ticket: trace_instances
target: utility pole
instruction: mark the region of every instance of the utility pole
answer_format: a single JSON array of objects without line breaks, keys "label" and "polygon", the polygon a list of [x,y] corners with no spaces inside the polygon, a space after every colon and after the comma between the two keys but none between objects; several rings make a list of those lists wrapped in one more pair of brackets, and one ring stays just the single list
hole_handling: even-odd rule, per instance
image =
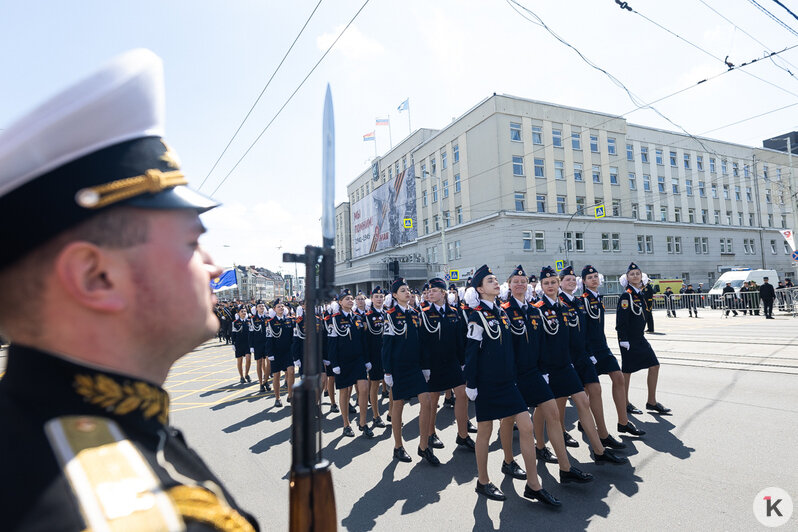
[{"label": "utility pole", "polygon": [[[798,227],[798,199],[796,196],[798,193],[798,185],[796,185],[792,158],[791,140],[789,136],[787,138],[787,147],[789,167],[789,192],[790,206],[793,216],[792,227],[788,229],[792,230],[793,242],[795,242],[795,231]],[[796,270],[796,280],[798,280],[798,261],[793,260],[793,265]]]},{"label": "utility pole", "polygon": [[757,208],[759,220],[759,246],[761,258],[761,268],[766,270],[765,254],[763,244],[763,232],[764,230],[762,226],[760,199],[759,192],[757,166],[756,155],[753,153],[753,172],[755,188],[755,192],[757,199]]}]

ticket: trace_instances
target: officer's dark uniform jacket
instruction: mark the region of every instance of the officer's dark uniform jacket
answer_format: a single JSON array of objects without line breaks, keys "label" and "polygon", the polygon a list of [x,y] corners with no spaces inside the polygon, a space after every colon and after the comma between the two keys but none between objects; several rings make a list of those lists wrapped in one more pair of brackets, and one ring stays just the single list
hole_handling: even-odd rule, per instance
[{"label": "officer's dark uniform jacket", "polygon": [[465,383],[460,367],[465,363],[464,353],[465,345],[465,329],[457,311],[445,303],[441,308],[431,303],[422,308],[419,314],[421,325],[419,329],[422,358],[429,361],[430,377],[427,388],[432,392],[439,392],[454,388]]},{"label": "officer's dark uniform jacket", "polygon": [[236,357],[244,356],[249,353],[249,335],[250,323],[249,319],[241,320],[240,317],[236,317],[236,319],[232,322],[231,331],[232,338],[235,350]]},{"label": "officer's dark uniform jacket", "polygon": [[332,315],[330,319],[330,326],[328,341],[330,368],[340,368],[340,373],[335,375],[335,384],[337,390],[353,385],[359,380],[366,380],[366,329],[365,318],[355,311],[347,313],[343,311]]},{"label": "officer's dark uniform jacket", "polygon": [[159,386],[130,377],[77,364],[35,349],[13,345],[9,349],[7,371],[0,383],[0,421],[3,427],[0,442],[0,469],[4,479],[19,479],[16,483],[5,482],[0,493],[0,527],[4,530],[78,531],[101,528],[96,521],[109,521],[113,530],[179,529],[182,522],[188,530],[256,530],[257,525],[252,517],[242,511],[202,460],[186,443],[180,431],[168,425],[169,396]]},{"label": "officer's dark uniform jacket", "polygon": [[547,374],[566,367],[571,366],[569,329],[565,310],[557,299],[553,305],[545,295],[533,306],[538,312],[543,332],[540,336],[540,356],[539,363],[542,374]]},{"label": "officer's dark uniform jacket", "polygon": [[[304,353],[305,331],[305,315],[295,317],[295,325],[293,331],[293,338],[291,348],[291,355],[295,365],[297,361],[300,363],[299,371],[299,375],[302,375],[304,370]],[[321,328],[317,320],[316,325],[318,333]]]},{"label": "officer's dark uniform jacket", "polygon": [[470,312],[465,352],[465,365],[464,374],[467,387],[477,389],[477,396],[475,406],[477,421],[485,421],[505,418],[523,411],[527,406],[516,384],[515,355],[509,318],[496,301],[492,306],[483,300]]},{"label": "officer's dark uniform jacket", "polygon": [[259,359],[266,355],[267,339],[267,328],[266,323],[268,320],[268,316],[255,314],[250,319],[249,344],[250,348],[254,348],[255,359]]},{"label": "officer's dark uniform jacket", "polygon": [[516,382],[518,388],[528,406],[536,406],[553,398],[551,390],[541,374],[539,365],[540,347],[540,336],[542,332],[539,313],[532,305],[527,303],[524,309],[514,297],[510,296],[509,301],[501,305],[508,317],[515,356]]},{"label": "officer's dark uniform jacket", "polygon": [[289,366],[293,365],[293,360],[291,352],[291,348],[293,341],[294,318],[289,317],[276,316],[266,321],[267,329],[267,337],[266,352],[269,357],[275,357],[271,364],[272,372],[285,371]]},{"label": "officer's dark uniform jacket", "polygon": [[419,343],[419,330],[420,323],[418,314],[411,308],[402,308],[398,303],[386,311],[383,331],[382,360],[384,373],[392,375],[393,383],[392,391],[394,399],[404,400],[409,399],[427,391],[427,384],[421,370],[430,368],[429,360],[425,359]]},{"label": "officer's dark uniform jacket", "polygon": [[593,364],[587,352],[587,315],[583,299],[575,296],[570,297],[561,291],[559,297],[567,315],[567,321],[569,328],[569,343],[571,360],[583,384],[599,382],[598,375]]},{"label": "officer's dark uniform jacket", "polygon": [[646,303],[643,293],[629,286],[619,298],[616,314],[616,329],[619,342],[630,342],[630,349],[621,347],[622,369],[623,373],[630,373],[659,364],[653,350],[643,335],[646,324],[645,307]]},{"label": "officer's dark uniform jacket", "polygon": [[385,315],[382,309],[377,309],[372,307],[366,312],[365,321],[367,331],[366,336],[366,345],[367,361],[371,363],[372,367],[367,374],[372,381],[378,381],[384,378],[384,371],[382,363],[382,353],[383,331]]},{"label": "officer's dark uniform jacket", "polygon": [[599,294],[595,294],[587,288],[582,296],[585,313],[586,351],[588,356],[595,366],[598,374],[607,374],[620,369],[616,360],[607,343],[605,332],[605,308],[603,302],[603,297]]}]

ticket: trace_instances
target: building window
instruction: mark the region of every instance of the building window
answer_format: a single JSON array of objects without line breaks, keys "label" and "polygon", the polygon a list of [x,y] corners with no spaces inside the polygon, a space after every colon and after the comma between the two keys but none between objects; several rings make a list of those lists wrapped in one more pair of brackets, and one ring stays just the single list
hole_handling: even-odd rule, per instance
[{"label": "building window", "polygon": [[[427,168],[425,163],[421,163],[421,177],[422,179],[426,179],[428,172],[427,173]],[[384,171],[383,173],[383,179],[384,177]]]},{"label": "building window", "polygon": [[399,161],[397,160],[395,163],[394,167],[395,171],[395,175],[398,177],[400,173]]},{"label": "building window", "polygon": [[644,235],[637,235],[637,242],[638,252],[640,253],[644,253],[645,251],[645,239]]},{"label": "building window", "polygon": [[449,210],[447,210],[443,212],[444,222],[445,227],[448,228],[452,226],[451,214]]},{"label": "building window", "polygon": [[[746,163],[744,166],[744,177],[746,178],[750,178],[750,172],[749,167]],[[767,179],[767,176],[765,176],[765,179]]]},{"label": "building window", "polygon": [[690,168],[690,155],[688,154],[684,154],[683,157],[684,164],[684,168],[689,170]]},{"label": "building window", "polygon": [[628,173],[629,185],[629,189],[632,190],[636,190],[636,176],[634,172],[630,172]]},{"label": "building window", "polygon": [[653,254],[654,252],[653,236],[651,235],[646,235],[645,238],[645,243],[646,253]]},{"label": "building window", "polygon": [[428,205],[427,192],[428,191],[424,190],[422,192],[422,204],[425,208]]},{"label": "building window", "polygon": [[614,138],[609,138],[607,139],[608,149],[608,154],[611,155],[616,155],[616,139]]},{"label": "building window", "polygon": [[566,210],[566,197],[564,196],[557,196],[557,213],[565,214]]},{"label": "building window", "polygon": [[522,236],[523,250],[527,251],[531,251],[533,248],[533,239],[531,231],[522,231]]},{"label": "building window", "polygon": [[532,126],[532,134],[533,144],[537,145],[541,145],[543,144],[542,139],[542,127],[540,126]]},{"label": "building window", "polygon": [[766,192],[766,203],[768,204],[772,203],[772,200],[771,193],[770,189],[766,189],[765,194]]},{"label": "building window", "polygon": [[592,175],[593,183],[601,183],[601,175],[600,166],[598,165],[592,165]]},{"label": "building window", "polygon": [[641,146],[641,160],[644,164],[649,162],[648,151],[648,147],[645,147]]},{"label": "building window", "polygon": [[650,176],[651,175],[643,174],[643,182],[644,188],[643,186],[644,191],[649,192],[651,191],[651,187]]},{"label": "building window", "polygon": [[701,238],[699,237],[694,237],[694,241],[695,253],[697,254],[701,254]]},{"label": "building window", "polygon": [[403,157],[402,162],[402,166],[403,170],[406,170],[407,168],[407,161],[406,157]]},{"label": "building window", "polygon": [[461,257],[461,241],[458,240],[454,242],[455,246],[455,259],[460,259]]},{"label": "building window", "polygon": [[716,171],[716,163],[715,158],[710,158],[710,171],[711,173],[715,173]]},{"label": "building window", "polygon": [[786,229],[787,221],[786,222],[786,217],[787,216],[783,215],[781,217],[781,227],[782,229]]},{"label": "building window", "polygon": [[602,250],[603,252],[607,252],[611,251],[610,234],[608,233],[603,233],[601,234],[602,246]]},{"label": "building window", "polygon": [[768,178],[768,167],[767,165],[763,165],[763,177],[766,181]]},{"label": "building window", "polygon": [[693,189],[692,180],[688,179],[687,179],[685,183],[686,187],[686,192],[687,196],[692,196],[693,194]]},{"label": "building window", "polygon": [[728,173],[728,169],[727,162],[724,158],[721,162],[721,171],[723,175],[727,175]]},{"label": "building window", "polygon": [[525,193],[521,192],[516,192],[514,196],[515,200],[515,210],[522,213],[525,209]]},{"label": "building window", "polygon": [[721,254],[733,254],[733,243],[731,238],[720,238],[720,250]]},{"label": "building window", "polygon": [[703,224],[707,224],[708,222],[708,210],[706,209],[702,209],[701,212],[701,219]]},{"label": "building window", "polygon": [[442,169],[447,169],[448,165],[448,155],[445,149],[440,151],[440,155],[441,159]]},{"label": "building window", "polygon": [[564,162],[562,161],[554,161],[555,179],[560,180],[564,180]]},{"label": "building window", "polygon": [[575,150],[581,150],[581,137],[579,133],[572,133],[571,137],[572,141],[572,149]]},{"label": "building window", "polygon": [[719,210],[715,210],[714,213],[714,223],[715,225],[719,225],[720,223],[720,212]]},{"label": "building window", "polygon": [[773,219],[773,215],[772,214],[768,214],[768,227],[774,227]]},{"label": "building window", "polygon": [[777,253],[776,246],[776,240],[770,240],[770,245],[772,255]]},{"label": "building window", "polygon": [[438,200],[438,187],[437,185],[433,185],[432,188],[432,202],[433,204],[437,202]]},{"label": "building window", "polygon": [[456,218],[456,223],[458,224],[462,224],[463,222],[462,206],[457,206],[455,210]]},{"label": "building window", "polygon": [[517,123],[512,123],[511,121],[510,126],[510,140],[516,142],[522,142],[521,133],[521,124]]},{"label": "building window", "polygon": [[390,166],[388,169],[388,179],[391,180],[393,179],[393,174],[392,169]]},{"label": "building window", "polygon": [[566,244],[566,249],[569,251],[573,251],[584,252],[584,233],[580,232],[569,232],[564,232],[564,240]]},{"label": "building window", "polygon": [[433,224],[435,232],[440,230],[440,222],[439,215],[434,215],[433,218]]},{"label": "building window", "polygon": [[666,207],[661,207],[660,210],[660,221],[664,222],[668,221],[668,208]]},{"label": "building window", "polygon": [[618,168],[616,167],[610,167],[610,183],[613,185],[618,185]]},{"label": "building window", "polygon": [[455,193],[459,193],[461,190],[461,180],[460,175],[458,172],[454,177],[454,183]]},{"label": "building window", "polygon": [[656,149],[655,152],[655,156],[656,164],[660,166],[664,165],[663,154],[663,150],[661,149]]},{"label": "building window", "polygon": [[674,237],[672,236],[667,236],[666,239],[666,245],[667,253],[672,254],[674,253]]},{"label": "building window", "polygon": [[544,231],[535,231],[535,251],[541,252],[545,250],[545,244]]},{"label": "building window", "polygon": [[615,217],[622,217],[621,203],[619,199],[615,199],[613,200],[612,201],[612,216]]},{"label": "building window", "polygon": [[708,237],[701,237],[701,245],[702,253],[707,254],[709,253],[709,250]]},{"label": "building window", "polygon": [[677,167],[676,160],[677,155],[675,151],[670,151],[669,154],[669,158],[670,166],[672,167]]},{"label": "building window", "polygon": [[717,199],[718,197],[717,188],[717,184],[713,183],[711,185],[711,197]]},{"label": "building window", "polygon": [[590,139],[591,152],[596,153],[600,152],[599,151],[598,146],[598,136],[592,135],[591,134]]},{"label": "building window", "polygon": [[585,196],[577,196],[576,199],[576,206],[577,212],[583,212],[586,204],[586,200]]},{"label": "building window", "polygon": [[458,144],[454,144],[452,148],[453,150],[453,162],[458,164],[459,160],[459,146]]},{"label": "building window", "polygon": [[612,251],[615,252],[620,252],[620,233],[612,233],[611,235]]},{"label": "building window", "polygon": [[688,208],[688,222],[692,224],[693,223],[695,223],[695,209],[693,208]]},{"label": "building window", "polygon": [[726,225],[732,225],[732,215],[731,211],[726,211]]},{"label": "building window", "polygon": [[658,184],[658,191],[662,193],[666,192],[665,187],[665,180],[664,176],[658,176],[657,180]]},{"label": "building window", "polygon": [[443,180],[442,185],[443,194],[443,198],[448,198],[449,196],[449,189],[448,180]]},{"label": "building window", "polygon": [[423,221],[424,230],[424,234],[429,234],[429,220],[425,218]]},{"label": "building window", "polygon": [[696,162],[697,170],[702,171],[704,170],[703,163],[703,156],[701,155],[697,155],[696,160]]},{"label": "building window", "polygon": [[738,177],[739,175],[739,165],[737,162],[733,162],[732,165],[732,170],[733,176]]},{"label": "building window", "polygon": [[559,129],[552,129],[552,145],[555,147],[562,147],[562,131]]},{"label": "building window", "polygon": [[433,157],[431,157],[430,160],[431,169],[431,173],[432,175],[436,175],[436,169],[437,171],[436,163],[436,159]]},{"label": "building window", "polygon": [[681,207],[674,207],[674,222],[681,222]]},{"label": "building window", "polygon": [[545,213],[546,211],[546,196],[544,195],[536,195],[537,212],[540,213]]},{"label": "building window", "polygon": [[705,187],[705,182],[703,181],[699,181],[699,195],[700,197],[704,197],[706,196]]},{"label": "building window", "polygon": [[649,221],[653,221],[653,205],[651,204],[647,204],[646,207],[646,220]]},{"label": "building window", "polygon": [[632,161],[634,160],[634,156],[633,145],[631,144],[626,144],[627,161]]},{"label": "building window", "polygon": [[673,179],[672,177],[672,193],[674,194],[678,194],[680,193],[679,188],[679,179],[678,177],[674,177]]},{"label": "building window", "polygon": [[513,176],[524,176],[523,160],[523,156],[512,156],[513,172]]},{"label": "building window", "polygon": [[544,171],[544,160],[541,158],[534,158],[534,173],[535,177],[540,178],[545,178]]},{"label": "building window", "polygon": [[738,225],[742,226],[743,224],[743,213],[739,212],[738,213]]},{"label": "building window", "polygon": [[616,252],[620,251],[620,233],[602,233],[602,251],[607,252]]},{"label": "building window", "polygon": [[631,206],[631,210],[632,218],[637,219],[638,219],[639,210],[638,205],[637,203],[632,203]]},{"label": "building window", "polygon": [[573,171],[575,181],[579,182],[583,181],[583,179],[582,172],[583,168],[581,163],[574,163],[574,173]]}]

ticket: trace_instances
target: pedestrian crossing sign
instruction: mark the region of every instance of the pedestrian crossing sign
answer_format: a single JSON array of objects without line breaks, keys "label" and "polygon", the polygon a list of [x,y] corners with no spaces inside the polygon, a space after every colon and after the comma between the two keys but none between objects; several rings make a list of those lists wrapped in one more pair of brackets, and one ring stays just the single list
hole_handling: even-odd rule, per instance
[{"label": "pedestrian crossing sign", "polygon": [[596,219],[605,217],[606,216],[605,205],[602,204],[595,207],[595,217]]},{"label": "pedestrian crossing sign", "polygon": [[404,228],[411,229],[412,229],[413,225],[413,221],[412,218],[404,218],[403,220],[403,224]]},{"label": "pedestrian crossing sign", "polygon": [[555,270],[559,272],[560,271],[562,271],[565,267],[565,261],[563,260],[558,260],[556,261],[555,262]]},{"label": "pedestrian crossing sign", "polygon": [[449,270],[449,280],[454,281],[459,281],[459,270],[453,269],[454,270]]}]

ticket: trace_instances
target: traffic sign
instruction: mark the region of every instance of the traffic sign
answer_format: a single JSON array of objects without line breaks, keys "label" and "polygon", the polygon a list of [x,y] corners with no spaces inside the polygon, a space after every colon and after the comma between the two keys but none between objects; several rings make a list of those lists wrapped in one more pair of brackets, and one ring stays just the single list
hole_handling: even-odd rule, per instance
[{"label": "traffic sign", "polygon": [[794,251],[792,254],[792,256],[793,260],[798,261],[798,251]]},{"label": "traffic sign", "polygon": [[404,228],[411,229],[412,229],[413,225],[413,221],[412,218],[404,218],[403,220],[403,224]]},{"label": "traffic sign", "polygon": [[556,261],[555,262],[555,270],[559,272],[560,271],[562,271],[565,267],[565,261],[563,260],[558,260]]},{"label": "traffic sign", "polygon": [[594,214],[596,219],[605,217],[606,216],[605,205],[601,204],[601,205],[596,206],[595,210],[595,214]]},{"label": "traffic sign", "polygon": [[445,274],[444,277],[445,280],[448,281],[450,280],[450,276],[449,274]]},{"label": "traffic sign", "polygon": [[448,278],[447,280],[455,281],[459,281],[460,279],[459,270],[453,269],[449,271]]}]

